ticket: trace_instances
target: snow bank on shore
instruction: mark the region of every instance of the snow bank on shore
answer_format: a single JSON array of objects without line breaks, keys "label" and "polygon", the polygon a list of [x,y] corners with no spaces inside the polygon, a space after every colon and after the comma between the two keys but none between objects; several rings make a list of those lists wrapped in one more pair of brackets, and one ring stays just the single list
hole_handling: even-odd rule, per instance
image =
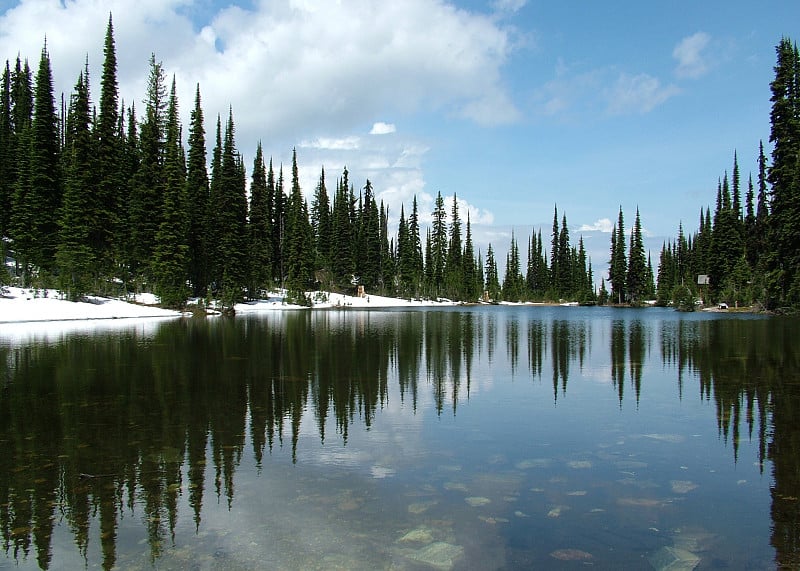
[{"label": "snow bank on shore", "polygon": [[60,298],[56,290],[36,290],[8,287],[0,298],[0,324],[5,323],[83,320],[136,318],[175,317],[183,315],[179,312],[141,304],[130,303],[125,301],[94,296],[89,296],[85,301],[71,302]]},{"label": "snow bank on shore", "polygon": [[[56,290],[37,290],[7,287],[0,296],[0,324],[114,319],[145,318],[165,318],[182,316],[180,312],[155,307],[159,300],[151,294],[144,294],[136,297],[136,303],[115,299],[91,296],[80,302],[71,302],[61,298]],[[422,307],[453,305],[451,301],[410,300],[370,295],[359,297],[323,292],[310,292],[313,307],[317,309],[353,308]],[[276,292],[267,299],[237,304],[234,309],[238,313],[294,309],[306,309],[300,306],[285,303],[284,292]]]},{"label": "snow bank on shore", "polygon": [[[363,297],[348,296],[343,294],[323,292],[309,292],[313,309],[359,308],[363,309],[397,307],[424,307],[454,305],[453,302],[443,300],[439,301],[429,300],[412,300],[371,295],[367,295]],[[234,308],[237,313],[270,310],[295,309],[303,309],[299,305],[285,304],[282,294],[276,294],[267,299],[237,304]]]}]

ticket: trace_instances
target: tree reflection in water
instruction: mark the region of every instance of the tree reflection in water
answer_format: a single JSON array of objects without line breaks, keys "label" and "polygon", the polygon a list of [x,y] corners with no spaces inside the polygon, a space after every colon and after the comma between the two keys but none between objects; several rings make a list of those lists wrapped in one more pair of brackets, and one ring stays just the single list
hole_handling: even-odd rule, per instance
[{"label": "tree reflection in water", "polygon": [[[626,385],[630,383],[636,405],[646,396],[646,363],[656,347],[664,367],[675,371],[679,398],[695,393],[715,404],[720,437],[731,444],[736,462],[741,437],[758,439],[760,464],[772,463],[772,541],[778,565],[789,567],[800,565],[800,423],[800,382],[796,320],[687,318],[659,311],[657,320],[642,312],[529,308],[459,308],[445,311],[331,312],[285,312],[267,316],[214,320],[180,320],[162,324],[152,336],[125,327],[98,336],[68,335],[56,342],[0,343],[0,530],[7,555],[17,560],[34,554],[40,569],[51,567],[53,526],[66,521],[78,550],[85,558],[91,532],[97,529],[105,570],[116,566],[117,530],[124,512],[142,514],[153,563],[175,536],[180,495],[185,492],[196,530],[201,529],[205,496],[209,493],[231,506],[235,496],[235,472],[245,454],[251,454],[259,471],[275,447],[289,447],[296,463],[302,420],[310,416],[324,444],[330,419],[335,419],[336,437],[346,446],[351,428],[360,423],[368,429],[389,401],[389,382],[397,382],[402,403],[415,415],[423,391],[431,391],[437,414],[457,414],[459,404],[473,397],[475,361],[495,362],[503,345],[513,374],[517,373],[521,348],[527,352],[528,377],[538,383],[550,369],[555,401],[567,394],[570,374],[605,353],[619,406],[624,407]],[[213,467],[214,490],[205,490],[208,463]]]}]

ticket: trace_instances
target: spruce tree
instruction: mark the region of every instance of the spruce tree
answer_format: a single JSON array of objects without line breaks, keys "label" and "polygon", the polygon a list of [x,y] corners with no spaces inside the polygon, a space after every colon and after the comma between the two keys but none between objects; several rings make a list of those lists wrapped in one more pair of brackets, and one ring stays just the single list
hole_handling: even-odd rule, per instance
[{"label": "spruce tree", "polygon": [[210,293],[216,296],[220,293],[222,285],[223,259],[221,241],[223,230],[221,223],[221,218],[225,204],[222,189],[223,176],[222,171],[222,156],[223,150],[221,118],[218,114],[216,123],[215,138],[215,144],[212,151],[211,174],[205,226],[204,246],[208,286]]},{"label": "spruce tree", "polygon": [[642,302],[644,295],[649,291],[649,279],[644,249],[640,216],[638,206],[633,229],[631,234],[628,265],[626,279],[626,289],[628,298],[632,304],[638,304]]},{"label": "spruce tree", "polygon": [[412,212],[409,218],[409,246],[412,252],[413,258],[413,271],[414,295],[419,297],[424,273],[424,262],[421,239],[419,224],[419,217],[417,199],[415,194],[412,204]]},{"label": "spruce tree", "polygon": [[292,184],[287,207],[286,230],[286,263],[287,287],[298,296],[313,286],[314,241],[308,213],[308,208],[300,187],[296,153],[294,149],[292,160]]},{"label": "spruce tree", "polygon": [[45,45],[42,51],[35,83],[35,99],[30,138],[29,191],[25,207],[30,210],[32,224],[29,230],[32,234],[29,253],[31,262],[41,270],[50,271],[54,270],[55,253],[58,242],[58,221],[57,214],[62,202],[62,183],[60,175],[60,147],[59,124],[53,97],[53,82],[49,54]]},{"label": "spruce tree", "polygon": [[439,191],[435,203],[435,207],[432,213],[431,244],[431,265],[430,282],[431,291],[436,297],[440,296],[443,290],[446,260],[447,258],[447,224],[446,219],[447,215],[444,206],[444,201]]},{"label": "spruce tree", "polygon": [[501,298],[501,289],[499,281],[497,264],[496,263],[493,250],[491,243],[488,244],[485,268],[485,289],[491,301],[498,302]]},{"label": "spruce tree", "polygon": [[800,148],[800,73],[800,57],[796,46],[787,38],[783,38],[776,48],[777,57],[774,80],[770,84],[772,105],[770,117],[771,123],[770,141],[773,145],[772,164],[767,177],[771,185],[769,240],[770,252],[768,258],[769,270],[768,285],[769,294],[768,306],[795,298],[800,302],[800,280],[797,268],[800,261],[800,238],[797,227],[800,216],[800,201],[797,189],[797,159]]},{"label": "spruce tree", "polygon": [[155,236],[151,269],[155,292],[160,298],[161,303],[166,306],[179,308],[184,306],[189,292],[186,284],[188,272],[188,215],[186,203],[186,163],[180,135],[181,129],[179,121],[175,79],[173,78],[167,113],[164,170],[164,190],[161,220]]},{"label": "spruce tree", "polygon": [[247,204],[245,183],[238,153],[235,144],[235,131],[232,108],[227,119],[221,158],[219,187],[220,209],[217,219],[219,224],[219,289],[224,307],[230,307],[243,299],[248,277],[247,242]]},{"label": "spruce tree", "polygon": [[627,268],[626,252],[624,230],[624,218],[622,208],[620,207],[617,223],[612,231],[610,263],[609,264],[609,281],[611,281],[611,287],[610,298],[612,303],[624,303],[626,300],[626,283],[625,283]]},{"label": "spruce tree", "polygon": [[368,290],[377,287],[380,273],[380,227],[379,214],[371,182],[367,179],[362,199],[357,230],[358,234],[356,256],[356,272],[362,285]]},{"label": "spruce tree", "polygon": [[447,257],[445,265],[446,277],[445,281],[446,285],[447,296],[453,299],[463,299],[464,292],[463,291],[465,282],[463,272],[464,266],[461,236],[461,221],[459,216],[457,196],[454,193],[450,219],[450,233],[449,242],[447,250]]},{"label": "spruce tree", "polygon": [[104,46],[104,60],[101,81],[99,112],[95,129],[97,161],[97,194],[91,232],[91,242],[99,263],[101,273],[108,274],[115,272],[115,239],[119,222],[123,188],[120,156],[122,152],[119,129],[120,122],[116,51],[113,30],[112,18],[109,14]]},{"label": "spruce tree", "polygon": [[510,245],[506,263],[506,270],[503,282],[502,289],[503,300],[517,302],[523,299],[524,282],[521,273],[521,265],[518,245],[512,230]]},{"label": "spruce tree", "polygon": [[209,250],[207,242],[208,231],[207,227],[210,197],[209,182],[206,161],[207,154],[203,114],[199,84],[196,88],[194,107],[190,116],[187,165],[187,211],[188,225],[187,236],[188,276],[192,289],[192,295],[199,297],[206,295],[208,286],[208,262]]},{"label": "spruce tree", "polygon": [[257,147],[250,187],[250,199],[248,223],[249,256],[250,266],[249,297],[254,298],[260,297],[262,290],[270,288],[271,262],[270,257],[271,223],[268,210],[268,192],[266,166],[264,162],[262,145],[259,140]]},{"label": "spruce tree", "polygon": [[327,274],[331,269],[331,252],[333,239],[332,216],[330,202],[325,181],[325,171],[323,166],[321,171],[319,181],[315,190],[311,211],[311,221],[315,244],[315,269],[324,270]]},{"label": "spruce tree", "polygon": [[463,290],[462,299],[469,302],[474,302],[479,299],[482,293],[482,280],[479,281],[476,263],[477,263],[472,236],[470,217],[469,211],[467,212],[466,231],[464,253],[462,262],[463,266],[462,274],[463,276]]},{"label": "spruce tree", "polygon": [[559,294],[558,282],[559,272],[559,237],[560,235],[558,223],[558,217],[557,204],[554,208],[554,212],[551,236],[550,265],[550,289],[554,298],[558,300]]},{"label": "spruce tree", "polygon": [[5,260],[5,245],[4,238],[10,238],[10,226],[15,174],[14,170],[13,137],[13,126],[11,92],[11,73],[8,61],[7,61],[0,80],[0,257]]},{"label": "spruce tree", "polygon": [[91,132],[91,114],[88,69],[85,74],[81,72],[71,97],[66,128],[68,145],[65,151],[66,163],[64,200],[59,222],[60,233],[56,259],[59,275],[59,287],[71,301],[76,301],[91,291],[97,255],[90,238],[94,220],[93,202],[97,199],[91,190],[95,188],[98,158]]},{"label": "spruce tree", "polygon": [[573,268],[569,234],[566,217],[565,213],[562,217],[561,229],[559,230],[556,278],[554,290],[559,298],[566,298],[571,297],[574,292],[573,287],[574,281],[572,276]]},{"label": "spruce tree", "polygon": [[133,255],[133,274],[144,274],[146,278],[153,279],[149,273],[155,245],[155,237],[162,220],[162,214],[164,186],[164,159],[167,100],[163,66],[161,62],[157,62],[153,53],[150,59],[150,68],[144,116],[141,123],[138,144],[139,166],[134,177],[130,200],[130,225]]},{"label": "spruce tree", "polygon": [[354,270],[351,246],[353,231],[350,214],[350,203],[348,194],[349,184],[349,173],[344,167],[342,175],[337,184],[337,188],[334,198],[332,221],[332,229],[333,239],[331,245],[331,264],[335,282],[341,287],[350,287],[350,277]]},{"label": "spruce tree", "polygon": [[126,288],[131,284],[133,278],[134,258],[134,249],[131,237],[133,232],[132,228],[133,224],[131,214],[134,183],[136,173],[139,167],[138,140],[138,127],[135,108],[133,105],[125,110],[124,101],[121,105],[119,133],[120,141],[119,167],[122,184],[119,200],[119,207],[114,236],[115,254],[118,263],[116,269]]},{"label": "spruce tree", "polygon": [[767,169],[763,146],[763,142],[760,142],[759,156],[758,161],[758,174],[757,183],[758,187],[755,220],[753,229],[755,254],[758,258],[754,268],[758,270],[758,274],[762,274],[768,266],[767,260],[769,248],[768,237],[770,224],[769,217],[769,200],[767,188]]},{"label": "spruce tree", "polygon": [[408,224],[405,217],[404,206],[401,204],[400,218],[398,223],[397,244],[397,271],[399,280],[400,294],[404,296],[409,296],[412,289],[413,263],[413,255],[410,245],[410,238]]},{"label": "spruce tree", "polygon": [[379,239],[380,243],[379,258],[379,278],[381,291],[385,294],[395,294],[393,282],[395,267],[393,249],[389,239],[388,224],[389,213],[388,209],[381,199],[379,211]]}]

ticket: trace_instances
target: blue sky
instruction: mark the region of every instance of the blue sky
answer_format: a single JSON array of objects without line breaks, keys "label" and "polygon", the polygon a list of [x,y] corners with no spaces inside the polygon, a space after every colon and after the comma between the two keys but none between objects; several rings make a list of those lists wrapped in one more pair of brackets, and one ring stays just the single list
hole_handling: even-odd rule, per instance
[{"label": "blue sky", "polygon": [[357,188],[369,178],[396,222],[402,203],[408,208],[415,194],[427,216],[437,192],[448,198],[457,193],[462,219],[470,212],[476,241],[484,254],[488,243],[504,258],[512,230],[523,246],[533,229],[549,234],[555,204],[567,216],[573,245],[583,235],[598,279],[606,272],[610,226],[622,206],[629,229],[638,206],[655,265],[662,242],[676,234],[679,221],[689,233],[696,229],[701,207],[714,204],[717,179],[732,168],[734,149],[738,152],[743,181],[754,172],[759,141],[769,139],[769,88],[777,45],[783,35],[795,38],[800,9],[797,0],[741,1],[612,2],[513,0],[404,0],[400,2],[361,0],[279,0],[218,2],[209,0],[29,0],[0,3],[0,53],[12,60],[18,53],[36,63],[46,35],[58,91],[69,93],[87,56],[96,100],[102,59],[102,40],[109,11],[113,13],[118,54],[121,97],[141,108],[151,52],[176,79],[185,124],[199,82],[210,141],[216,116],[233,108],[238,146],[250,167],[258,140],[277,165],[288,164],[296,146],[304,191],[311,194],[324,164],[330,191],[346,165]]}]

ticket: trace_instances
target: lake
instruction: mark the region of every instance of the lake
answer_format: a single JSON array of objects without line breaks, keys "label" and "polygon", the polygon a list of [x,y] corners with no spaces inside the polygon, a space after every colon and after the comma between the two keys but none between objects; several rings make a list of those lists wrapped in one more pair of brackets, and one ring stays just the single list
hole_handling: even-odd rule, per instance
[{"label": "lake", "polygon": [[4,550],[0,569],[300,569],[385,570],[648,569],[760,569],[800,567],[800,319],[714,313],[681,314],[670,310],[523,306],[481,306],[423,310],[371,310],[283,311],[231,318],[4,325],[0,331],[0,526]]}]

